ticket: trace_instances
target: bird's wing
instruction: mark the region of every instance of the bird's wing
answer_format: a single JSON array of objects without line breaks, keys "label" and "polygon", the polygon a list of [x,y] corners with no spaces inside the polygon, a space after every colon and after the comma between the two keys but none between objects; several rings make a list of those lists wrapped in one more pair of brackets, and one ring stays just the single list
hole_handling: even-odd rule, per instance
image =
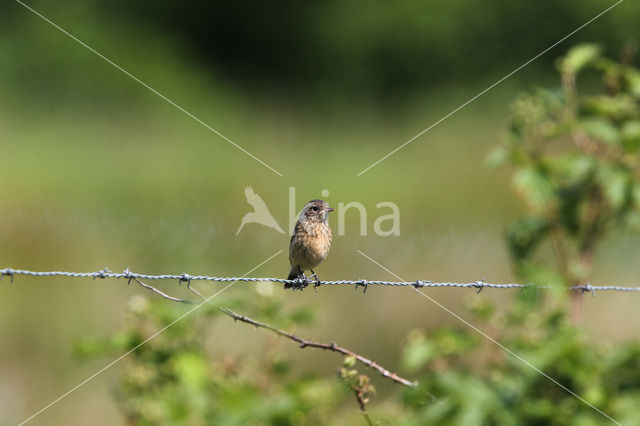
[{"label": "bird's wing", "polygon": [[290,240],[290,246],[293,241],[296,235],[299,235],[303,233],[306,233],[302,224],[298,221],[295,226],[294,229],[292,236]]}]

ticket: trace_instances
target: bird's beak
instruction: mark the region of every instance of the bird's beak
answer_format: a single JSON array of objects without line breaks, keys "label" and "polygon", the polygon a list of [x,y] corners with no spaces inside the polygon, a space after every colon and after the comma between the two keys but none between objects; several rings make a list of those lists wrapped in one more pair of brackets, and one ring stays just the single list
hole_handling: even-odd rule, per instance
[{"label": "bird's beak", "polygon": [[332,212],[336,209],[333,208],[330,208],[330,207],[326,209],[326,212]]}]

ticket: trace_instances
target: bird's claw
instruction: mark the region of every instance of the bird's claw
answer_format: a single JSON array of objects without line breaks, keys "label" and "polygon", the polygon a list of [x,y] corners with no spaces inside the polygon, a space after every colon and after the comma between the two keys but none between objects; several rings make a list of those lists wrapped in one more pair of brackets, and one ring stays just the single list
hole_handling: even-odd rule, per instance
[{"label": "bird's claw", "polygon": [[320,287],[321,283],[321,282],[317,276],[317,275],[318,274],[314,273],[308,278],[309,280],[315,278],[314,288],[314,292],[315,290],[317,293],[317,288]]},{"label": "bird's claw", "polygon": [[292,289],[293,291],[297,290],[301,290],[301,291],[305,288],[310,284],[309,279],[303,274],[296,277],[293,281],[292,285]]}]

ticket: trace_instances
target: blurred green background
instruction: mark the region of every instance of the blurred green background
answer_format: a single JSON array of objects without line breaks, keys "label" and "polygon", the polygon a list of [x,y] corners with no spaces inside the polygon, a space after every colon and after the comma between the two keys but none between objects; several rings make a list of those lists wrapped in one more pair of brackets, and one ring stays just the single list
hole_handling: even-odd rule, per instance
[{"label": "blurred green background", "polygon": [[[36,0],[29,5],[283,174],[273,173],[14,1],[3,4],[0,21],[0,267],[37,270],[131,270],[142,273],[181,273],[240,276],[281,249],[285,251],[250,275],[283,277],[288,272],[288,237],[253,223],[235,237],[242,216],[249,211],[243,188],[252,185],[285,230],[288,216],[288,187],[296,187],[297,208],[329,189],[328,203],[359,201],[368,208],[368,237],[359,236],[359,221],[353,210],[347,217],[346,236],[335,237],[330,257],[317,271],[322,279],[394,279],[355,251],[359,249],[405,279],[506,282],[514,279],[503,241],[504,227],[522,212],[504,173],[484,167],[485,154],[503,139],[511,101],[520,90],[559,83],[553,62],[571,45],[583,40],[600,43],[611,57],[618,57],[626,41],[637,38],[640,6],[626,1],[359,178],[356,174],[613,3],[600,1],[516,2],[502,0],[489,4],[472,0],[427,4],[413,0],[400,3],[337,1],[309,4],[302,2],[178,2],[71,1],[58,4]],[[5,279],[0,286],[0,424],[12,424],[24,419],[110,361],[106,358],[81,363],[73,354],[74,343],[84,336],[105,334],[122,328],[124,306],[131,297],[146,290],[122,281],[17,278],[12,285]],[[411,290],[370,288],[366,294],[339,287],[283,295],[286,306],[314,305],[319,311],[318,326],[300,329],[301,334],[324,341],[334,340],[392,367],[398,363],[400,342],[414,327],[437,327],[457,320]],[[84,424],[99,417],[105,425],[122,421],[111,395],[118,369],[116,365],[32,421],[31,424]],[[613,293],[585,299],[584,327],[594,341],[615,342],[639,333],[636,296]],[[599,284],[637,284],[639,236],[626,233],[611,236],[596,257],[594,278]],[[226,321],[208,337],[227,352],[258,358],[264,335]],[[374,206],[381,201],[394,201],[401,210],[400,236],[380,237],[372,233],[373,220],[383,213]],[[441,289],[428,293],[462,315],[464,298],[507,299],[503,293]],[[334,369],[335,358],[309,351],[298,355],[298,370],[321,372]],[[237,284],[227,294],[254,296],[253,286]],[[192,296],[176,283],[162,283],[159,287],[185,297]],[[212,294],[218,285],[195,284],[203,293]]]}]

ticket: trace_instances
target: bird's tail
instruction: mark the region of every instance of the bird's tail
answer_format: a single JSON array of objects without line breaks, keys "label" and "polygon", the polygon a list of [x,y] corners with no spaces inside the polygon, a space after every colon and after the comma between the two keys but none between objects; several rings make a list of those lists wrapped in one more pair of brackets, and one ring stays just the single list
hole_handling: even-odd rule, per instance
[{"label": "bird's tail", "polygon": [[[297,267],[298,266],[292,265],[290,272],[287,278],[287,280],[293,280],[297,279],[300,275],[300,273]],[[285,283],[284,288],[287,289],[293,287],[293,284],[289,283]]]}]

